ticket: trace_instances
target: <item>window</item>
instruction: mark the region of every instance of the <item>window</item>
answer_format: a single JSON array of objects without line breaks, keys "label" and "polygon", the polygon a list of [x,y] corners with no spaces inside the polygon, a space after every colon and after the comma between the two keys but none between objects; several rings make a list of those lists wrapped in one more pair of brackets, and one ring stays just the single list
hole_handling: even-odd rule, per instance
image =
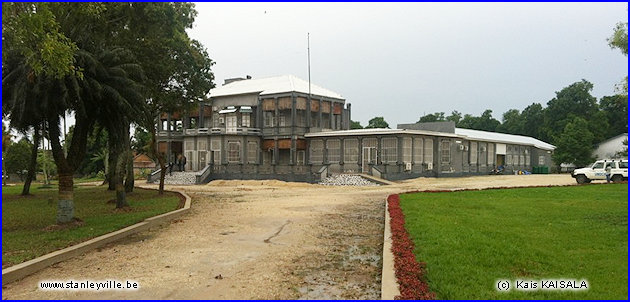
[{"label": "window", "polygon": [[310,143],[310,151],[309,149],[310,155],[310,162],[314,163],[321,164],[323,160],[323,141],[321,140],[312,140]]},{"label": "window", "polygon": [[176,122],[175,120],[175,131],[181,132],[183,127],[183,124],[181,120],[177,120]]},{"label": "window", "polygon": [[198,121],[197,117],[191,117],[190,116],[189,121],[188,129],[192,129],[197,128]]},{"label": "window", "polygon": [[539,156],[538,164],[540,165],[544,165],[545,163],[545,157],[546,156],[543,155]]},{"label": "window", "polygon": [[189,151],[194,150],[194,142],[192,141],[189,141],[185,142],[185,150],[183,151]]},{"label": "window", "polygon": [[600,162],[596,163],[594,166],[593,164],[593,169],[603,169],[604,165],[604,163],[603,162]]},{"label": "window", "polygon": [[242,123],[241,121],[242,127],[251,127],[250,114],[248,113],[243,113],[242,116]]},{"label": "window", "polygon": [[414,157],[413,159],[416,164],[419,164],[423,162],[423,139],[421,138],[414,138],[414,143],[413,147],[414,151]]},{"label": "window", "polygon": [[402,161],[406,163],[411,163],[412,161],[412,139],[409,137],[404,137],[402,143],[402,150],[403,152],[402,157],[403,157]]},{"label": "window", "polygon": [[162,120],[162,123],[161,130],[166,131],[170,131],[170,129],[168,129],[168,121],[166,120]]},{"label": "window", "polygon": [[203,140],[199,140],[197,143],[197,150],[202,151],[206,151],[207,149],[207,141]]},{"label": "window", "polygon": [[424,163],[433,163],[433,139],[426,139],[424,143]]},{"label": "window", "polygon": [[234,142],[230,141],[229,143],[228,141],[228,148],[227,161],[230,163],[240,162],[240,142]]},{"label": "window", "polygon": [[507,154],[506,157],[506,165],[512,165],[513,163],[512,156],[511,154]]},{"label": "window", "polygon": [[327,140],[326,144],[327,152],[327,161],[331,163],[338,163],[340,160],[340,141],[337,139],[329,139],[331,140]]},{"label": "window", "polygon": [[627,169],[628,167],[628,162],[620,161],[619,164],[619,168],[622,169]]},{"label": "window", "polygon": [[310,127],[319,127],[319,112],[311,112],[311,123]]},{"label": "window", "polygon": [[450,147],[451,143],[450,140],[442,140],[441,143],[441,163],[445,163],[446,164],[450,163],[450,151],[451,153]]},{"label": "window", "polygon": [[344,142],[344,162],[352,162],[356,163],[358,160],[358,140],[356,139],[345,139]]},{"label": "window", "polygon": [[524,165],[526,166],[530,166],[531,164],[530,154],[530,150],[529,149],[525,149],[525,160]]},{"label": "window", "polygon": [[290,124],[291,122],[290,111],[281,111],[279,112],[279,116],[278,118],[279,122],[278,122],[280,127],[284,127],[291,126]]},{"label": "window", "polygon": [[382,140],[382,144],[381,148],[382,150],[382,154],[381,159],[383,163],[396,163],[398,155],[397,152],[397,138],[393,138],[389,137],[391,138],[383,138]]},{"label": "window", "polygon": [[298,150],[297,153],[297,165],[304,165],[305,161],[305,151],[303,150]]},{"label": "window", "polygon": [[477,164],[477,155],[478,157],[477,148],[477,142],[470,142],[470,164],[474,165]]},{"label": "window", "polygon": [[275,127],[275,113],[272,111],[265,111],[264,114],[264,126],[267,127]]},{"label": "window", "polygon": [[229,114],[226,118],[226,132],[229,133],[236,133],[237,125],[237,118],[236,114]]},{"label": "window", "polygon": [[488,164],[490,165],[494,165],[495,156],[494,151],[494,144],[490,143],[489,143],[487,148],[488,152]]},{"label": "window", "polygon": [[258,143],[256,142],[248,142],[247,149],[247,159],[248,163],[254,163],[254,164],[258,162]]}]

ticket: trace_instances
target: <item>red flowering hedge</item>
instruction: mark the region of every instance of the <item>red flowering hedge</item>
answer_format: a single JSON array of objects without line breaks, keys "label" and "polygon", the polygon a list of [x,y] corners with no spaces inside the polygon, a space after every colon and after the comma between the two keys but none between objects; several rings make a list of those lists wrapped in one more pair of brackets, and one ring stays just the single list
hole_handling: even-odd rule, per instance
[{"label": "red flowering hedge", "polygon": [[388,209],[390,216],[390,221],[392,237],[392,251],[394,255],[394,267],[400,290],[400,295],[395,297],[395,299],[415,300],[426,300],[435,298],[435,293],[430,291],[424,275],[425,267],[425,263],[418,263],[415,258],[413,251],[414,245],[407,232],[404,226],[404,215],[400,206],[399,194],[388,195]]}]

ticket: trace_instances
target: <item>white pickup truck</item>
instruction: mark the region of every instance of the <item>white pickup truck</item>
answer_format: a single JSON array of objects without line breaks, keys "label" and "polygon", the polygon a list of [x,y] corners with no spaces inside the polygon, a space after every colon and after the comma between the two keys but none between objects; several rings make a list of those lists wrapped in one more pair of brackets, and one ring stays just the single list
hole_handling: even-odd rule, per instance
[{"label": "white pickup truck", "polygon": [[605,169],[606,171],[606,166],[610,165],[611,169],[611,180],[614,182],[618,182],[623,181],[628,179],[628,160],[622,159],[624,160],[599,160],[590,166],[584,168],[576,169],[571,173],[572,177],[576,179],[577,183],[581,184],[585,183],[589,183],[593,180],[605,180],[606,176]]}]

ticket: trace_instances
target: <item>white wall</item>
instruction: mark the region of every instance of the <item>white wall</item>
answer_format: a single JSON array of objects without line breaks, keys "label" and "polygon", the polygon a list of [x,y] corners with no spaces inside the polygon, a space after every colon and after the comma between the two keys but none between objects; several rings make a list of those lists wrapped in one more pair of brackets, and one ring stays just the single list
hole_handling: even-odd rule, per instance
[{"label": "white wall", "polygon": [[592,154],[598,159],[607,159],[615,157],[616,152],[621,151],[624,147],[622,142],[628,138],[627,132],[625,134],[615,137],[601,143],[595,150]]}]

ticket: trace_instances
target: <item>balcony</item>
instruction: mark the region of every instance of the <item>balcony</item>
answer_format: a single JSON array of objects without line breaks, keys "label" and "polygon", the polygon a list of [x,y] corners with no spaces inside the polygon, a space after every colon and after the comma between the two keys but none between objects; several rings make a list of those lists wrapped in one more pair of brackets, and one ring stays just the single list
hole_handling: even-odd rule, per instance
[{"label": "balcony", "polygon": [[[180,137],[184,135],[183,131],[170,131],[170,136],[173,137]],[[169,135],[169,131],[158,131],[157,136],[162,137],[166,137]]]},{"label": "balcony", "polygon": [[206,135],[209,133],[209,129],[207,128],[194,128],[192,129],[185,129],[185,135],[189,136],[200,135]]},{"label": "balcony", "polygon": [[211,134],[222,134],[243,135],[260,135],[261,133],[261,129],[257,128],[239,127],[231,128],[222,127],[218,128],[211,128],[210,131]]}]

